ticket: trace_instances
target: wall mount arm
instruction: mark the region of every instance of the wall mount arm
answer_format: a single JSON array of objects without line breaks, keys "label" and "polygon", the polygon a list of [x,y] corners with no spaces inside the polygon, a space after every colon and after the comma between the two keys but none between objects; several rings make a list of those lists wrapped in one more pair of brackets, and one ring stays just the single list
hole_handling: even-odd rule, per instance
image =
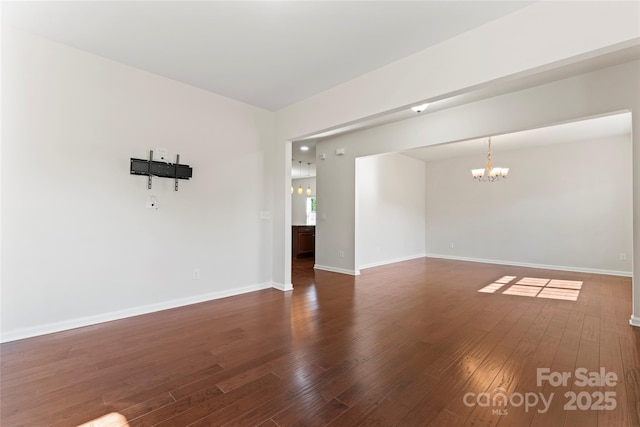
[{"label": "wall mount arm", "polygon": [[177,155],[175,164],[162,162],[153,160],[153,151],[150,150],[148,160],[132,158],[130,160],[130,174],[135,175],[141,175],[148,176],[148,189],[152,188],[152,176],[171,178],[175,180],[174,190],[178,192],[178,179],[190,179],[192,176],[192,169],[189,165],[179,164],[180,155]]}]

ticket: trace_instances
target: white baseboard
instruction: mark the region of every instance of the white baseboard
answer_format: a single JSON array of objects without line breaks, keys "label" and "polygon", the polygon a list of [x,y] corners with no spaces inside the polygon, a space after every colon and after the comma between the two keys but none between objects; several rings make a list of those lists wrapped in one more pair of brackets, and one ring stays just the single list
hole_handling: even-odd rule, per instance
[{"label": "white baseboard", "polygon": [[327,266],[316,264],[315,263],[314,268],[314,269],[332,272],[351,275],[356,276],[360,275],[360,271],[358,270],[350,270],[334,267]]},{"label": "white baseboard", "polygon": [[30,327],[17,329],[3,333],[0,337],[0,342],[8,342],[83,327],[116,320],[189,305],[208,301],[242,294],[275,287],[273,283],[269,282],[260,284],[241,287],[163,302],[159,303],[135,307],[117,311],[67,320],[63,321]]},{"label": "white baseboard", "polygon": [[632,314],[629,321],[630,325],[637,327],[640,327],[640,317],[637,317],[633,315]]},{"label": "white baseboard", "polygon": [[391,259],[378,262],[360,265],[359,270],[360,270],[391,264],[415,259],[424,258],[426,254],[422,253],[398,258]]},{"label": "white baseboard", "polygon": [[272,285],[272,287],[278,290],[283,291],[289,291],[293,290],[293,285],[291,284],[283,284],[274,282]]},{"label": "white baseboard", "polygon": [[487,259],[465,257],[428,253],[425,257],[434,258],[449,259],[454,260],[476,262],[483,263],[504,265],[545,269],[554,270],[586,273],[607,275],[627,277],[632,277],[632,273],[629,271],[621,271],[597,269],[578,267],[538,264],[508,261]]}]

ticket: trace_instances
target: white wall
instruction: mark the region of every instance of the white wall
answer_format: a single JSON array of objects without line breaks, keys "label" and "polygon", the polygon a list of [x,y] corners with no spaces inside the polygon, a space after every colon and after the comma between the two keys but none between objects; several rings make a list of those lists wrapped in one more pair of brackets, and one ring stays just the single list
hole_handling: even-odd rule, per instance
[{"label": "white wall", "polygon": [[[268,178],[273,172],[269,148],[273,143],[275,114],[5,27],[2,36],[2,335],[6,340],[269,286],[271,282],[271,222],[260,213],[271,210],[272,188]],[[193,180],[180,182],[179,192],[173,192],[173,180],[154,178],[152,191],[146,189],[146,178],[128,174],[130,157],[147,158],[149,149],[166,147],[172,156],[180,154],[181,161],[193,167]],[[145,203],[151,194],[157,198],[159,210],[145,210]],[[200,268],[200,280],[192,280],[193,269]]]},{"label": "white wall", "polygon": [[385,154],[387,155],[369,156],[356,159],[356,253],[357,265],[359,269],[425,256],[425,162],[398,154]]},{"label": "white wall", "polygon": [[[494,163],[510,167],[510,176],[506,181],[495,183],[476,183],[471,179],[469,170],[483,165],[484,159],[480,157],[463,157],[427,163],[427,184],[426,247],[430,256],[439,256],[548,266],[578,270],[630,275],[632,247],[632,186],[631,139],[628,135],[608,139],[541,146],[524,150],[494,152]],[[619,260],[619,253],[626,253],[627,261]]]},{"label": "white wall", "polygon": [[[310,186],[312,191],[311,196],[316,196],[316,180],[315,176],[310,178],[304,178],[292,180],[292,184],[294,191],[291,195],[291,217],[292,225],[307,225],[307,215],[306,211],[307,205],[307,195],[306,191],[308,186]],[[299,185],[301,185],[303,190],[303,194],[298,196],[297,191]]]}]

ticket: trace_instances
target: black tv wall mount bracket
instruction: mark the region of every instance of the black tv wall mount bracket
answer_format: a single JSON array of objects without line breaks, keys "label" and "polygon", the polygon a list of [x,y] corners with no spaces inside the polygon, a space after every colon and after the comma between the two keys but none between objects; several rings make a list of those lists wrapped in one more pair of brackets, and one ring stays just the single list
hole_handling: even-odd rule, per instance
[{"label": "black tv wall mount bracket", "polygon": [[135,175],[143,175],[148,177],[148,189],[152,189],[152,176],[160,177],[173,178],[175,181],[175,191],[178,191],[178,179],[190,179],[192,176],[192,169],[189,165],[179,164],[180,155],[176,155],[176,164],[157,161],[153,161],[153,150],[149,150],[149,160],[130,158],[130,174]]}]

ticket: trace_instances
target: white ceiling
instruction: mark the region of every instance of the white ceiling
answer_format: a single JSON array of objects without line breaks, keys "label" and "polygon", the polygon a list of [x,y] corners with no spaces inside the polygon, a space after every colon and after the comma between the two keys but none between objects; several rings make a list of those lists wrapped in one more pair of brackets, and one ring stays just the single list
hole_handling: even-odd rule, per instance
[{"label": "white ceiling", "polygon": [[[492,150],[493,154],[507,151],[524,149],[536,146],[567,143],[581,141],[594,140],[623,135],[630,135],[632,128],[631,113],[624,113],[567,123],[502,135],[492,136]],[[426,161],[444,160],[450,158],[477,155],[480,163],[484,161],[487,149],[487,138],[482,138],[415,149],[400,153],[405,155]]]},{"label": "white ceiling", "polygon": [[168,1],[78,1],[12,2],[2,1],[2,22],[19,29],[259,107],[275,111],[385,65],[422,50],[526,6],[533,2],[503,1]]}]

